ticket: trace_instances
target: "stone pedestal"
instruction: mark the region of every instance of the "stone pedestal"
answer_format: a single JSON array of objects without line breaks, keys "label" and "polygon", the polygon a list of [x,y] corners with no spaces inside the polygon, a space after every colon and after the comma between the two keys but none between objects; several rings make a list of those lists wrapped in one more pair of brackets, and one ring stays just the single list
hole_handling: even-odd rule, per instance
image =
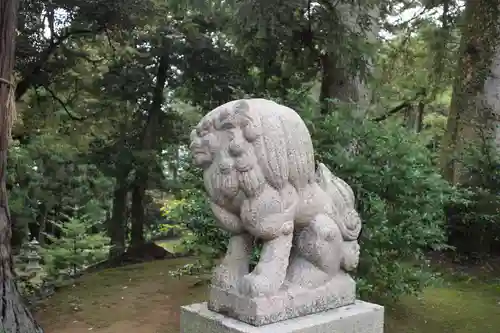
[{"label": "stone pedestal", "polygon": [[209,310],[225,315],[254,326],[260,326],[337,308],[354,304],[356,297],[356,287],[355,282],[348,274],[338,274],[327,283],[315,289],[308,289],[299,287],[282,290],[275,295],[270,297],[252,298],[245,297],[235,292],[223,290],[214,286],[211,287],[208,305]]},{"label": "stone pedestal", "polygon": [[383,333],[384,319],[384,307],[374,304],[360,301],[356,301],[354,304],[331,310],[274,323],[258,327],[250,325],[214,312],[209,310],[206,303],[200,303],[182,307],[181,312],[181,323],[180,332],[183,333]]}]

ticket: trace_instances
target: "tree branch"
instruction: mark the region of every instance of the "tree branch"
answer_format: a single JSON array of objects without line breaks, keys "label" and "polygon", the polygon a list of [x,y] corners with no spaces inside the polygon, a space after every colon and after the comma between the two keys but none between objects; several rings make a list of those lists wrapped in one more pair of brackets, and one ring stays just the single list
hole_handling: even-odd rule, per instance
[{"label": "tree branch", "polygon": [[69,110],[65,102],[56,95],[52,90],[47,87],[44,87],[44,88],[52,97],[55,100],[60,104],[71,119],[81,121],[85,120],[85,117],[80,117],[75,115],[70,111]]},{"label": "tree branch", "polygon": [[23,73],[23,79],[19,82],[18,82],[15,94],[16,100],[17,101],[21,98],[32,85],[34,80],[33,79],[36,75],[40,74],[44,66],[50,58],[56,51],[61,44],[68,39],[73,36],[84,35],[92,33],[96,34],[104,30],[106,28],[103,26],[95,30],[82,29],[76,30],[68,30],[63,34],[57,37],[54,41],[50,42],[49,46],[42,52],[38,60]]},{"label": "tree branch", "polygon": [[407,108],[411,106],[411,104],[419,98],[425,96],[426,92],[425,88],[423,88],[417,92],[413,98],[404,101],[384,114],[373,119],[372,120],[372,121],[377,122],[383,121],[390,117],[392,115],[406,109]]}]

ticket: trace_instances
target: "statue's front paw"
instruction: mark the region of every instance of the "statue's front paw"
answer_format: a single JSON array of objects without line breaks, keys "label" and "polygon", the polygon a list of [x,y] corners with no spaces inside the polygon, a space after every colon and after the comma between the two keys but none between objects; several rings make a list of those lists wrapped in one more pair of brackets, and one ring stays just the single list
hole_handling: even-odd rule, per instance
[{"label": "statue's front paw", "polygon": [[259,274],[250,273],[246,275],[240,280],[239,285],[239,292],[243,295],[250,297],[256,297],[263,296],[271,294],[275,291],[271,282],[267,277]]}]

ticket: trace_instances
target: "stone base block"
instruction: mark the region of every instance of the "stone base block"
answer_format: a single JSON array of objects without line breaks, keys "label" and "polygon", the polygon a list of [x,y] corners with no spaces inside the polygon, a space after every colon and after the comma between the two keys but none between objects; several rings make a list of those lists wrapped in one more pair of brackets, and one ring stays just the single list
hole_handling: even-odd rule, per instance
[{"label": "stone base block", "polygon": [[250,298],[242,296],[231,290],[225,290],[212,286],[210,292],[208,307],[210,310],[255,326],[261,326],[293,318],[333,309],[355,303],[356,291],[355,281],[348,274],[339,274],[327,283],[315,289],[296,287],[285,288],[276,295],[268,297]]},{"label": "stone base block", "polygon": [[182,307],[181,312],[181,323],[180,332],[183,333],[383,333],[384,321],[384,307],[374,304],[360,301],[356,301],[354,304],[327,311],[275,323],[258,327],[251,325],[209,310],[206,303],[200,303]]}]

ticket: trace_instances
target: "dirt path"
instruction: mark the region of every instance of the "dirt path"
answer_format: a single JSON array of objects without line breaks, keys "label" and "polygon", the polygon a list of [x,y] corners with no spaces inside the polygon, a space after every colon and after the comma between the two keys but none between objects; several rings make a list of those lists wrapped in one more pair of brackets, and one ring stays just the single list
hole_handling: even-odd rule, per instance
[{"label": "dirt path", "polygon": [[179,309],[181,305],[204,299],[205,295],[205,287],[194,287],[195,280],[186,281],[186,278],[181,281],[170,277],[167,272],[173,267],[166,261],[133,266],[126,268],[102,272],[85,278],[72,288],[58,293],[52,298],[43,303],[35,315],[47,333],[81,333],[85,332],[108,333],[121,333],[125,332],[144,333],[170,333],[179,332]]}]

